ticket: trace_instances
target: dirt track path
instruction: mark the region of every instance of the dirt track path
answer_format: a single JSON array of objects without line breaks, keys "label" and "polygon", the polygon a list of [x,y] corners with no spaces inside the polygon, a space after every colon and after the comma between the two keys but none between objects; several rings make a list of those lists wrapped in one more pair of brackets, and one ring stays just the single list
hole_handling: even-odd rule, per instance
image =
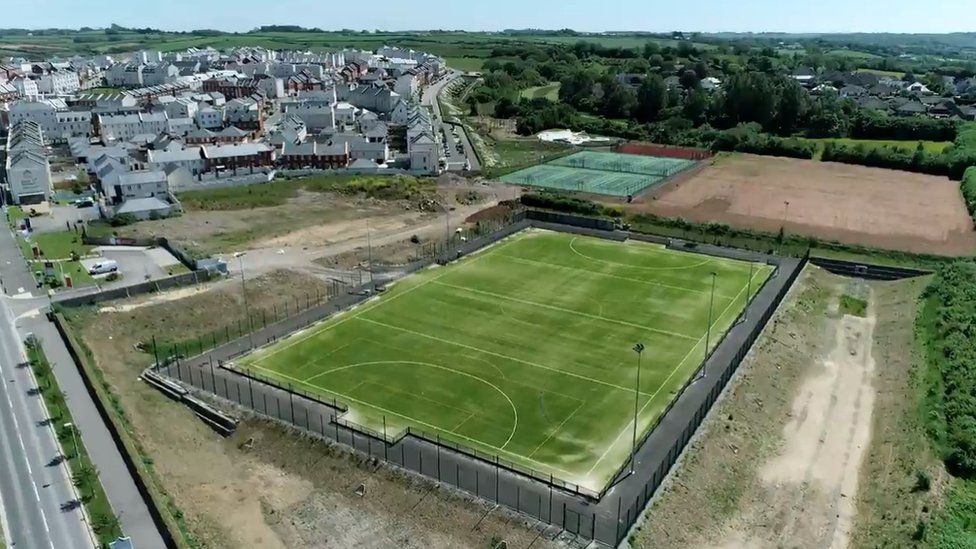
[{"label": "dirt track path", "polygon": [[[318,259],[335,256],[367,247],[366,230],[367,224],[365,218],[350,222],[332,223],[309,228],[264,242],[246,252],[244,271],[247,278],[257,277],[277,269],[292,269],[315,275],[328,274],[334,271],[314,262]],[[370,219],[370,241],[374,248],[406,240],[415,234],[425,240],[442,237],[448,226],[444,215],[414,213]],[[451,230],[461,225],[467,217],[479,211],[496,205],[499,198],[493,196],[490,200],[472,205],[458,206],[449,216]],[[237,273],[238,264],[228,260],[228,268]]]},{"label": "dirt track path", "polygon": [[778,547],[786,545],[841,548],[847,547],[856,509],[855,501],[860,465],[871,436],[871,416],[875,394],[872,384],[875,366],[872,353],[874,314],[872,310],[866,319],[847,315],[831,322],[836,334],[833,349],[814,369],[814,374],[804,381],[793,402],[790,420],[783,430],[784,441],[779,455],[762,466],[760,476],[770,495],[768,511],[774,512],[768,529],[755,524],[741,529],[733,528],[733,538],[746,539],[742,547]]}]

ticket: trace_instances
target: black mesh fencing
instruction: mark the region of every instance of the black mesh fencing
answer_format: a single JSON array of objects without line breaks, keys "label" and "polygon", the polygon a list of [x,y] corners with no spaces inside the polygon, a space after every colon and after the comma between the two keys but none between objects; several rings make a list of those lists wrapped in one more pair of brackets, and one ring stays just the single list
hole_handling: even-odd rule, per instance
[{"label": "black mesh fencing", "polygon": [[[292,384],[234,368],[231,360],[264,345],[268,345],[371,297],[364,287],[350,287],[285,318],[241,328],[235,337],[192,343],[160,353],[155,371],[183,384],[214,395],[256,413],[332,441],[344,444],[362,453],[450,485],[576,535],[610,545],[618,545],[663,480],[805,265],[806,259],[759,256],[777,269],[758,291],[752,301],[703,362],[698,372],[707,372],[707,377],[692,376],[638,445],[634,474],[625,466],[603,490],[595,491],[464,445],[412,428],[388,432],[385,417],[382,430],[367,428],[342,416],[348,410],[342,402],[314,394]],[[506,226],[491,233],[456,243],[455,251],[437,259],[443,262],[474,251],[531,226],[543,226],[617,239],[619,234],[576,225],[569,227],[531,220],[519,211]],[[407,273],[430,264],[429,260],[406,267]],[[745,259],[739,252],[731,249],[726,257]],[[707,249],[710,254],[721,255],[723,248]]]}]

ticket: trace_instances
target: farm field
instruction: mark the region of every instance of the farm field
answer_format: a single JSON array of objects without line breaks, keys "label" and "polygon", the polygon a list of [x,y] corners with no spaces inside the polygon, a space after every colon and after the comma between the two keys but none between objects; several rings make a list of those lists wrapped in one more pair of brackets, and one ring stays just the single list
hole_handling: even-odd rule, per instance
[{"label": "farm field", "polygon": [[[642,242],[617,242],[530,229],[449,266],[429,269],[401,281],[379,298],[241,359],[237,366],[349,405],[345,419],[393,436],[409,427],[598,492],[624,463],[630,451],[637,377],[635,343],[645,344],[639,387],[639,430],[646,433],[704,359],[706,345],[713,348],[772,271],[771,267],[675,251]],[[715,273],[713,307],[709,312],[711,273]]]},{"label": "farm field", "polygon": [[976,247],[976,234],[962,198],[958,183],[942,177],[835,163],[741,154],[719,156],[710,166],[687,177],[680,177],[655,190],[652,197],[641,197],[627,208],[632,212],[684,218],[691,221],[724,223],[736,227],[775,233],[785,226],[787,232],[847,243],[908,252],[960,256],[972,254]]}]

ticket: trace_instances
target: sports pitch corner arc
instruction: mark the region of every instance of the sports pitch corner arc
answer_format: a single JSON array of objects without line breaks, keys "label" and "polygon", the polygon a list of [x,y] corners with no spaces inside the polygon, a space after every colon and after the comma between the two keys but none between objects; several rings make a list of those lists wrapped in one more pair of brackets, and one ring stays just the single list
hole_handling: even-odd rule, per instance
[{"label": "sports pitch corner arc", "polygon": [[500,180],[508,184],[525,185],[557,190],[574,191],[615,196],[636,195],[648,188],[659,185],[668,178],[694,166],[696,162],[691,160],[600,151],[581,151],[502,176]]},{"label": "sports pitch corner arc", "polygon": [[636,378],[635,342],[644,343],[639,396],[639,434],[646,433],[699,366],[704,356],[709,301],[713,299],[710,347],[714,347],[748,302],[772,272],[769,266],[666,249],[662,246],[634,241],[618,242],[530,228],[445,267],[432,267],[401,280],[382,295],[238,360],[237,366],[348,405],[344,419],[392,437],[410,427],[599,493],[627,460],[631,448]]}]

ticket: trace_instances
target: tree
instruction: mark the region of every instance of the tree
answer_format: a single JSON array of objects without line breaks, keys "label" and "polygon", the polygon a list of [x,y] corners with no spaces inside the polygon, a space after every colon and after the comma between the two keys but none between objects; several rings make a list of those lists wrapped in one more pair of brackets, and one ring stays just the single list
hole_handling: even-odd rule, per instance
[{"label": "tree", "polygon": [[568,78],[561,80],[561,85],[559,93],[560,100],[579,109],[586,110],[592,100],[593,90],[595,80],[590,73],[582,70],[578,70],[569,75]]},{"label": "tree", "polygon": [[643,81],[637,92],[635,113],[635,118],[641,122],[651,122],[657,120],[660,115],[661,111],[667,107],[667,88],[661,76],[657,74],[651,74]]},{"label": "tree", "polygon": [[683,106],[682,112],[683,116],[689,120],[696,126],[700,125],[706,122],[710,100],[709,93],[699,88],[690,91]]},{"label": "tree", "polygon": [[764,128],[769,128],[775,116],[775,111],[778,100],[776,90],[770,77],[760,72],[749,72],[729,77],[725,87],[725,95],[724,108],[726,116],[735,124],[746,122],[757,122]]},{"label": "tree", "polygon": [[679,81],[682,87],[687,90],[691,90],[699,87],[700,80],[695,71],[691,70],[686,70],[679,76]]},{"label": "tree", "polygon": [[616,78],[608,76],[601,81],[601,85],[603,89],[603,94],[601,114],[609,118],[625,118],[630,116],[636,104],[636,99],[632,91],[618,81]]}]

